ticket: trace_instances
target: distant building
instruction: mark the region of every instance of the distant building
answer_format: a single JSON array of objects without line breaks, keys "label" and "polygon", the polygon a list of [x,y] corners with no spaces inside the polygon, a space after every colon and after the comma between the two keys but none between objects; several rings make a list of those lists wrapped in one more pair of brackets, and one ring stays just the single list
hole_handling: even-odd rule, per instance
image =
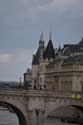
[{"label": "distant building", "polygon": [[24,86],[29,88],[30,86],[31,88],[31,79],[32,73],[30,69],[28,68],[24,74]]},{"label": "distant building", "polygon": [[27,71],[24,75],[24,80],[25,86],[31,86],[32,88],[39,89],[48,89],[54,91],[83,91],[83,37],[82,39],[79,43],[75,44],[65,44],[62,49],[59,45],[59,48],[54,48],[51,37],[51,32],[50,35],[49,40],[47,46],[48,47],[45,47],[44,42],[43,33],[41,33],[41,36],[39,42],[39,46],[36,53],[33,57],[32,64],[32,69]]}]

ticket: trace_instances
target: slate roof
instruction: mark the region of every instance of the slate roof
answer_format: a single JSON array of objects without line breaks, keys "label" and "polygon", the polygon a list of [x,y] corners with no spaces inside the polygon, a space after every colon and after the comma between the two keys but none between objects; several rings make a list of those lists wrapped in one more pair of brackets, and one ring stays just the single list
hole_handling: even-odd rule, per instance
[{"label": "slate roof", "polygon": [[[65,56],[69,56],[68,58],[64,60],[64,63],[75,63],[77,60],[79,63],[83,63],[83,58],[80,54],[79,58],[78,56],[72,56],[74,57],[70,56],[71,54],[72,53],[83,53],[83,37],[81,40],[78,44],[65,44],[63,48],[62,49],[59,47],[56,53],[55,51],[52,43],[51,36],[51,32],[50,34],[50,38],[47,46],[45,50],[44,48],[44,52],[43,57],[45,60],[47,58],[49,60],[53,58],[53,59],[57,59],[57,57],[61,55],[62,56],[67,57]],[[40,54],[40,47],[39,47],[33,59],[32,64],[37,65],[39,64]],[[41,39],[39,40],[43,40],[43,35],[41,35]]]},{"label": "slate roof", "polygon": [[39,47],[36,53],[33,58],[32,65],[35,64],[33,65],[38,65],[39,63],[40,53],[40,49]]},{"label": "slate roof", "polygon": [[[49,61],[50,59],[55,57],[55,52],[53,47],[52,40],[49,40],[48,44],[43,55],[44,59],[48,58]],[[38,65],[39,64],[40,54],[40,47],[39,47],[33,59],[32,64],[32,65],[35,64],[33,65]]]},{"label": "slate roof", "polygon": [[74,45],[66,45],[63,49],[63,54],[65,55],[69,55],[71,53],[83,52],[83,46],[81,44],[78,44]]},{"label": "slate roof", "polygon": [[55,54],[54,48],[53,47],[52,40],[49,40],[47,47],[44,53],[44,59],[48,58],[49,59],[54,58]]},{"label": "slate roof", "polygon": [[79,63],[83,63],[83,55],[78,55],[80,56],[69,56],[68,58],[64,59],[63,64],[73,64],[77,62]]},{"label": "slate roof", "polygon": [[69,54],[68,55],[71,53],[73,53],[77,52],[75,53],[79,52],[83,52],[83,37],[80,42],[77,44],[65,44],[63,48],[63,54],[65,55]]},{"label": "slate roof", "polygon": [[48,65],[47,66],[47,67],[55,65],[55,64],[60,62],[63,61],[63,64],[61,65],[67,64],[65,65],[69,64],[73,65],[74,63],[83,64],[83,55],[80,55],[76,56],[69,56],[65,58],[62,57],[61,59],[59,58],[60,59],[56,59],[51,62],[50,61]]}]

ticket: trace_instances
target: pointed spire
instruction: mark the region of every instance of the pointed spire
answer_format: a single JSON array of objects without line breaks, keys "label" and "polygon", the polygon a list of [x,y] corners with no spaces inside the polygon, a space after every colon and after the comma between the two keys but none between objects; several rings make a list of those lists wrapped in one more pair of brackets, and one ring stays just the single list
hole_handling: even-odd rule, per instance
[{"label": "pointed spire", "polygon": [[44,59],[46,59],[50,60],[52,57],[54,60],[55,53],[52,41],[51,36],[51,32],[50,32],[48,44],[46,49],[44,53]]},{"label": "pointed spire", "polygon": [[44,41],[43,32],[41,32],[40,41]]},{"label": "pointed spire", "polygon": [[59,42],[59,48],[57,49],[61,50],[61,47]]},{"label": "pointed spire", "polygon": [[52,33],[50,31],[49,40],[51,40]]}]

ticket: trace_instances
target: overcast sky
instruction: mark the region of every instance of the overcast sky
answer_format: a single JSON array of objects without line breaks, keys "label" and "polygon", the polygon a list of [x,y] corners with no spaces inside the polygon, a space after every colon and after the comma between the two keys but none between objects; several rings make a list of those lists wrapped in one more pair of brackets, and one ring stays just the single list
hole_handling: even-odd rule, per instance
[{"label": "overcast sky", "polygon": [[53,43],[56,48],[60,43],[62,47],[63,43],[76,43],[80,41],[83,36],[83,0],[0,0],[0,80],[11,80],[15,81],[15,80],[19,81],[19,76],[23,77],[23,73],[25,72],[28,67],[31,67],[31,63],[32,55],[37,47],[38,47],[39,37],[40,39],[40,33],[43,32],[44,34],[45,44],[46,46],[49,38],[49,34],[50,30],[52,33],[52,37]]}]

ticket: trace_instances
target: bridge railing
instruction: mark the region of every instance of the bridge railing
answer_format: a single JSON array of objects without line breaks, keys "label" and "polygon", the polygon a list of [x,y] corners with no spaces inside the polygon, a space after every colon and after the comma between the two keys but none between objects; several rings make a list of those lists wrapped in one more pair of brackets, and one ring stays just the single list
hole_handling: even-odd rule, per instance
[{"label": "bridge railing", "polygon": [[22,94],[31,95],[36,96],[34,95],[41,96],[49,96],[56,97],[54,96],[59,97],[68,97],[66,98],[70,97],[69,98],[71,97],[71,99],[79,99],[83,98],[83,92],[71,91],[55,91],[43,89],[39,90],[41,89],[29,89],[23,86],[17,86],[19,87],[15,86],[17,87],[0,87],[0,93],[18,93]]}]

